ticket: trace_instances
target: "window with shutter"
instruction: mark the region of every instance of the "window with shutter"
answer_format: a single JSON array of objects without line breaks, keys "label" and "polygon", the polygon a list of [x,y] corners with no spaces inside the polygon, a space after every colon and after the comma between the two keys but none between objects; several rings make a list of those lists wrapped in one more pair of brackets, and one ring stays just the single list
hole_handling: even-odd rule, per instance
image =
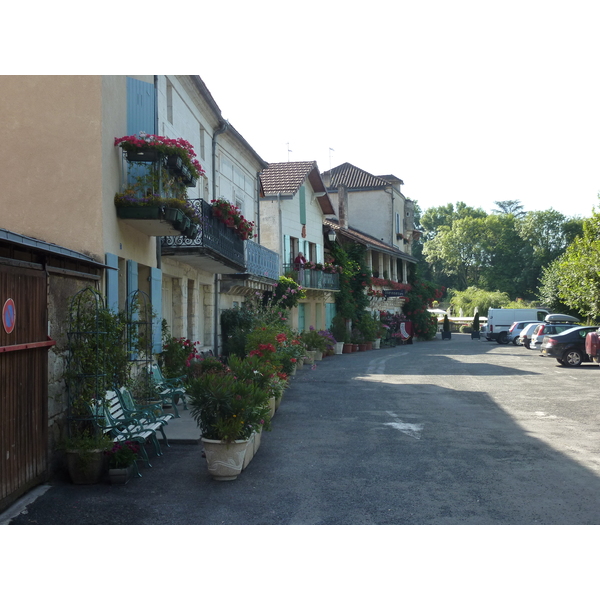
[{"label": "window with shutter", "polygon": [[307,222],[306,215],[306,193],[305,186],[301,186],[299,192],[300,217],[300,223],[305,226]]}]

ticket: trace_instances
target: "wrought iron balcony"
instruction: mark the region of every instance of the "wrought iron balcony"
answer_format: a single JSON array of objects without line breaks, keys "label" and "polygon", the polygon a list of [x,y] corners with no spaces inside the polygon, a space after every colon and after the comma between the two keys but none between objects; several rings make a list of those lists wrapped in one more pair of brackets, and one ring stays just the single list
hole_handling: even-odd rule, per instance
[{"label": "wrought iron balcony", "polygon": [[294,264],[284,264],[284,270],[287,276],[291,274],[292,278],[304,288],[312,289],[335,290],[339,290],[339,273],[328,273],[324,271],[305,268],[300,267]]},{"label": "wrought iron balcony", "polygon": [[268,278],[274,280],[278,280],[280,273],[280,259],[279,254],[263,246],[252,241],[247,241],[245,246],[246,270],[246,274]]},{"label": "wrought iron balcony", "polygon": [[194,206],[201,215],[201,223],[198,234],[194,239],[189,239],[182,236],[167,236],[161,238],[161,256],[171,256],[182,262],[189,264],[199,269],[214,273],[232,274],[246,272],[244,253],[244,242],[234,231],[212,215],[212,209],[210,204],[201,199],[187,200]]}]

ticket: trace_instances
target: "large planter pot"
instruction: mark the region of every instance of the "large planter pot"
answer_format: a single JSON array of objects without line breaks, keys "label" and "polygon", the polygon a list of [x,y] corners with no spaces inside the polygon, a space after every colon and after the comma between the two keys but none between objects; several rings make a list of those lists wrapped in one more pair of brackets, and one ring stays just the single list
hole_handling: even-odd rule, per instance
[{"label": "large planter pot", "polygon": [[67,450],[66,455],[67,467],[72,483],[80,485],[86,485],[95,484],[99,482],[104,472],[105,466],[105,456],[103,450],[82,451],[74,450]]},{"label": "large planter pot", "polygon": [[243,471],[248,466],[254,456],[256,450],[255,437],[256,433],[252,433],[251,437],[249,439],[249,443],[244,458],[242,469]]},{"label": "large planter pot", "polygon": [[321,361],[323,358],[323,352],[318,350],[313,350],[314,360]]},{"label": "large planter pot", "polygon": [[442,339],[451,339],[452,333],[451,331],[442,331]]},{"label": "large planter pot", "polygon": [[475,332],[476,331],[472,332],[471,333],[471,339],[480,339],[480,333],[479,331]]},{"label": "large planter pot", "polygon": [[212,440],[205,438],[201,438],[206,458],[209,473],[214,480],[222,481],[235,480],[241,472],[243,467],[246,454],[249,444],[253,443],[253,439],[239,440],[227,443],[219,440]]},{"label": "large planter pot", "polygon": [[271,418],[275,415],[276,407],[276,401],[275,397],[271,396],[269,399],[270,416]]},{"label": "large planter pot", "polygon": [[281,404],[282,400],[282,393],[275,398],[275,410],[277,411],[279,408]]},{"label": "large planter pot", "polygon": [[369,351],[373,349],[373,342],[367,342],[366,345],[366,350]]},{"label": "large planter pot", "polygon": [[353,344],[353,352],[358,352],[359,350],[359,344]]},{"label": "large planter pot", "polygon": [[315,359],[314,356],[314,352],[309,350],[306,350],[306,355],[304,359],[304,363],[308,365],[312,365],[313,364]]},{"label": "large planter pot", "polygon": [[361,344],[358,344],[358,351],[361,352],[366,351],[367,349],[367,344],[365,343]]},{"label": "large planter pot", "polygon": [[373,343],[373,348],[376,349],[380,349],[381,339],[382,338],[376,338],[376,339]]},{"label": "large planter pot", "polygon": [[119,485],[123,485],[127,483],[133,475],[134,470],[134,466],[130,465],[129,467],[121,468],[112,468],[108,470],[109,479],[111,484]]},{"label": "large planter pot", "polygon": [[344,343],[343,346],[343,353],[352,353],[353,351],[353,344],[348,343]]},{"label": "large planter pot", "polygon": [[341,354],[343,353],[344,343],[342,342],[336,342],[335,347],[335,354]]}]

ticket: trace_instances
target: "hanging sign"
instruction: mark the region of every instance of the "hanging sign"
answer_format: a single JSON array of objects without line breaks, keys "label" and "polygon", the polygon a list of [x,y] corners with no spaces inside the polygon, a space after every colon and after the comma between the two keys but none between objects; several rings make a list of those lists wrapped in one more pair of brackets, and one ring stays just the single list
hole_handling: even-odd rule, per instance
[{"label": "hanging sign", "polygon": [[404,290],[383,290],[384,295],[386,299],[390,297],[405,297],[406,295],[406,291]]},{"label": "hanging sign", "polygon": [[7,334],[12,333],[15,325],[16,317],[16,313],[14,301],[10,297],[4,304],[2,312],[2,320],[4,328]]}]

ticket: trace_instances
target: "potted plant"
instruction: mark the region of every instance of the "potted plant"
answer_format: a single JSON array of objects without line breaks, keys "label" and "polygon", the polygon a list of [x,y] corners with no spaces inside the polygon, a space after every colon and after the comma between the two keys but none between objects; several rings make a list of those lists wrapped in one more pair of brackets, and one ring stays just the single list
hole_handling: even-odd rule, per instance
[{"label": "potted plant", "polygon": [[344,339],[346,334],[346,326],[345,319],[338,313],[333,317],[331,325],[329,330],[333,337],[336,341],[335,352],[337,354],[343,354]]},{"label": "potted plant", "polygon": [[[127,313],[114,313],[106,308],[104,298],[94,289],[86,288],[74,294],[70,300],[68,334],[69,343],[64,377],[68,395],[67,433],[60,446],[65,452],[67,469],[73,483],[80,484],[98,483],[106,467],[104,451],[112,446],[112,440],[105,435],[103,415],[105,395],[111,381],[122,385],[129,377],[131,365],[125,341],[127,330]],[[131,342],[135,343],[135,337],[132,333]]]},{"label": "potted plant", "polygon": [[343,353],[352,353],[353,351],[353,343],[351,342],[351,338],[350,334],[347,330],[345,334],[344,333],[344,338]]},{"label": "potted plant", "polygon": [[187,391],[191,399],[189,403],[191,414],[202,433],[202,442],[210,475],[215,479],[220,481],[237,479],[243,468],[249,446],[254,443],[253,433],[269,422],[268,391],[262,388],[255,381],[244,379],[229,371],[221,373],[209,373],[186,382]]},{"label": "potted plant", "polygon": [[451,339],[451,335],[450,324],[449,319],[447,313],[444,317],[442,332],[442,339]]},{"label": "potted plant", "polygon": [[255,228],[255,223],[247,220],[241,213],[240,209],[223,198],[218,198],[211,201],[213,216],[230,228],[234,230],[237,235],[243,240],[247,240],[256,237]]},{"label": "potted plant", "polygon": [[62,444],[65,453],[67,469],[72,483],[79,485],[87,485],[99,483],[105,471],[106,464],[104,452],[112,446],[112,439],[103,435],[97,435],[93,432],[83,430],[69,436]]},{"label": "potted plant", "polygon": [[132,476],[139,451],[139,447],[138,442],[128,441],[122,442],[115,442],[110,449],[105,451],[108,458],[108,473],[111,484],[126,484]]},{"label": "potted plant", "polygon": [[327,350],[327,341],[311,326],[309,330],[301,333],[301,339],[305,344],[308,351],[312,353],[313,360],[321,360],[324,352]]},{"label": "potted plant", "polygon": [[479,312],[476,312],[473,321],[471,336],[471,339],[480,339],[480,323]]}]

